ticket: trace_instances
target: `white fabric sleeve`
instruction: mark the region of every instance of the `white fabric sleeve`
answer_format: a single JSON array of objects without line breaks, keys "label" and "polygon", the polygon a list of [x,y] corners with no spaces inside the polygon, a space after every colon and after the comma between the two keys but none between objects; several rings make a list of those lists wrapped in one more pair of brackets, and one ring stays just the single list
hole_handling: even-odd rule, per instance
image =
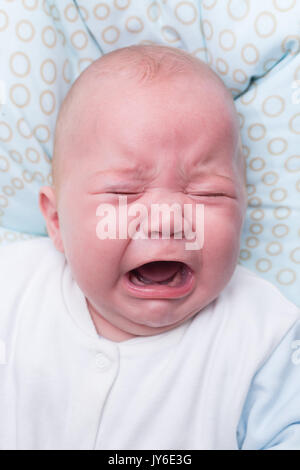
[{"label": "white fabric sleeve", "polygon": [[300,450],[300,320],[297,320],[282,339],[279,344],[253,377],[244,405],[237,430],[237,441],[239,450]]}]

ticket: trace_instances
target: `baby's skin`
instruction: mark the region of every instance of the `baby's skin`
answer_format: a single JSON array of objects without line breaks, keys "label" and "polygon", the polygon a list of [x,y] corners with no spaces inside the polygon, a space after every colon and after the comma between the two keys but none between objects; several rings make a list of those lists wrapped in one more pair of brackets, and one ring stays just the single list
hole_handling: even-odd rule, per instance
[{"label": "baby's skin", "polygon": [[[46,222],[48,233],[57,249],[64,254],[75,280],[85,296],[88,309],[98,333],[105,338],[118,342],[138,336],[150,336],[171,330],[195,315],[216,298],[228,283],[235,269],[238,260],[240,237],[246,206],[244,171],[237,113],[230,93],[209,67],[196,58],[186,59],[188,54],[177,50],[178,63],[182,70],[171,71],[172,48],[157,46],[131,46],[103,56],[86,69],[72,87],[63,105],[57,122],[54,151],[53,186],[43,186],[40,190],[39,204]],[[145,238],[114,238],[100,239],[97,235],[97,208],[102,204],[111,204],[119,214],[119,195],[126,196],[128,207],[136,203],[142,204],[151,213],[152,204],[179,204],[184,214],[184,204],[190,205],[195,215],[197,203],[204,205],[204,245],[196,250],[187,250],[184,234],[180,239],[174,236],[177,229],[171,222],[170,238],[152,237],[154,229],[150,222]],[[163,53],[165,56],[160,67],[156,66]]]}]

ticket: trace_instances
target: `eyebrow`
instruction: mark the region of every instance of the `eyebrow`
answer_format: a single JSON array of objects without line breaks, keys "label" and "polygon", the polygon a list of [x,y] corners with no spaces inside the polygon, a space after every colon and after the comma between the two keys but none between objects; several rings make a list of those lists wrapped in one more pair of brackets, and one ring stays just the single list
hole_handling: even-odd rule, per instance
[{"label": "eyebrow", "polygon": [[100,170],[92,174],[88,178],[88,182],[91,182],[99,180],[107,182],[111,186],[115,182],[109,183],[108,180],[110,176],[117,178],[122,178],[126,177],[129,178],[133,178],[135,182],[143,182],[147,180],[152,174],[147,167],[127,167],[103,170]]},{"label": "eyebrow", "polygon": [[[112,168],[105,170],[99,170],[89,176],[88,178],[88,182],[99,179],[104,180],[108,183],[109,186],[114,185],[114,182],[110,183],[106,181],[109,176],[113,176],[117,178],[128,177],[132,177],[136,180],[144,182],[152,175],[153,177],[153,168],[148,168],[145,166],[137,166],[133,167],[122,167]],[[212,174],[208,171],[196,165],[190,168],[190,176],[192,180],[208,176],[213,177],[219,180],[227,181],[227,183],[233,183],[233,179],[229,176],[222,174]],[[184,170],[180,168],[179,172],[184,179],[189,179],[186,174]],[[119,182],[116,182],[116,185],[119,185]]]},{"label": "eyebrow", "polygon": [[187,177],[188,173],[192,181],[193,180],[200,180],[203,178],[212,177],[219,180],[225,180],[228,182],[233,182],[233,178],[232,178],[228,175],[226,175],[219,173],[212,172],[207,169],[204,163],[204,168],[197,165],[189,165],[187,170],[186,166],[183,168],[179,168],[180,175],[186,180],[188,179]]},{"label": "eyebrow", "polygon": [[229,176],[223,175],[223,174],[204,172],[196,172],[192,174],[192,179],[197,179],[197,178],[201,179],[201,177],[210,177],[212,178],[229,182],[233,182],[235,180]]},{"label": "eyebrow", "polygon": [[109,169],[105,170],[100,170],[92,174],[89,179],[92,179],[96,177],[103,176],[108,176],[109,174],[116,175],[122,175],[120,176],[127,175],[141,175],[144,169],[138,167],[132,168],[128,167],[124,167],[124,168]]},{"label": "eyebrow", "polygon": [[229,181],[233,181],[229,173],[228,175],[225,169],[225,173],[221,170],[216,168],[212,160],[212,156],[211,152],[201,153],[200,159],[199,163],[199,156],[192,161],[184,162],[179,168],[181,176],[186,177],[186,175],[193,179],[201,179],[202,177],[213,176],[216,178],[225,180]]}]

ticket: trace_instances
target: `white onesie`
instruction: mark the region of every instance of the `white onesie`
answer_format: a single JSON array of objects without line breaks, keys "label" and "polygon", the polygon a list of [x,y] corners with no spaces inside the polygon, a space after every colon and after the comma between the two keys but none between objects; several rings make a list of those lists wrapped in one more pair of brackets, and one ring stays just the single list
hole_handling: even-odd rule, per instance
[{"label": "white onesie", "polygon": [[0,248],[0,449],[156,449],[229,449],[300,448],[300,314],[298,309],[283,297],[276,288],[241,266],[237,267],[232,279],[216,300],[179,327],[156,336],[135,338],[122,342],[115,342],[98,336],[89,314],[84,296],[72,276],[64,255],[57,251],[48,237],[19,242]]}]

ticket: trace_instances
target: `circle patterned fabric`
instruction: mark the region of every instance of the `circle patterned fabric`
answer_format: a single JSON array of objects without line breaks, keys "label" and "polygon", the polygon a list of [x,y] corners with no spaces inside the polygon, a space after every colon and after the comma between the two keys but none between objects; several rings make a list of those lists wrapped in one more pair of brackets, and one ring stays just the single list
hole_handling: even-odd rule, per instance
[{"label": "circle patterned fabric", "polygon": [[134,44],[156,43],[184,49],[208,63],[231,90],[238,110],[247,169],[249,204],[241,244],[240,263],[276,284],[288,298],[300,306],[300,156],[297,145],[300,137],[300,37],[299,29],[300,5],[296,0],[267,0],[260,2],[245,0],[156,0],[77,0],[1,0],[0,9],[1,72],[0,83],[0,245],[46,234],[45,224],[38,207],[38,193],[40,185],[51,184],[51,166],[54,127],[60,105],[69,88],[81,72],[98,57],[115,49]]}]

